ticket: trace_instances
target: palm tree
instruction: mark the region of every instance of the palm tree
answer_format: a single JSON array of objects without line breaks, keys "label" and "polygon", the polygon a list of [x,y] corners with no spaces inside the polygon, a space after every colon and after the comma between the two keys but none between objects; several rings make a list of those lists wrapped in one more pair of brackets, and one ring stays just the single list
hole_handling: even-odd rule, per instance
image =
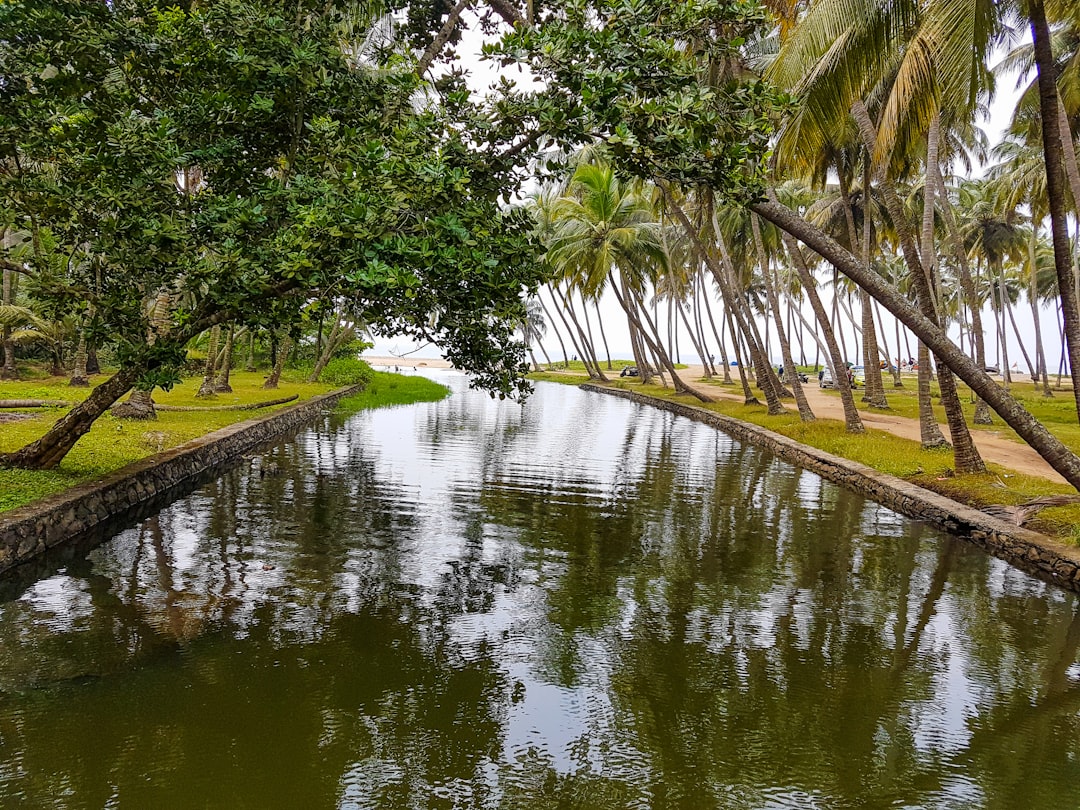
[{"label": "palm tree", "polygon": [[[627,316],[632,335],[636,335],[667,370],[677,392],[691,394],[707,402],[707,397],[687,387],[678,376],[648,309],[641,305],[645,288],[657,271],[669,265],[661,225],[656,219],[648,198],[639,187],[619,181],[611,167],[599,162],[578,165],[571,180],[568,193],[555,201],[551,212],[552,234],[548,247],[549,261],[562,269],[584,296],[596,297],[609,285]],[[636,354],[640,364],[645,358]]]}]

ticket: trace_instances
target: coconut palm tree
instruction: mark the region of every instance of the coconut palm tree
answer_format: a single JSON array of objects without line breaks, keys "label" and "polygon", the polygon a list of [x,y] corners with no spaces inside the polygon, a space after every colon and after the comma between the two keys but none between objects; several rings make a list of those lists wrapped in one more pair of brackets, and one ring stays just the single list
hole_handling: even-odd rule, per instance
[{"label": "coconut palm tree", "polygon": [[[552,234],[548,247],[549,261],[561,268],[586,297],[596,297],[609,285],[626,315],[632,334],[636,334],[671,376],[676,391],[693,395],[704,401],[710,399],[685,385],[677,374],[647,307],[641,305],[646,287],[658,271],[666,268],[668,264],[661,224],[656,218],[648,197],[640,187],[620,181],[611,167],[599,162],[578,164],[569,186],[570,193],[556,200],[551,210]],[[639,364],[645,358],[637,356]]]}]

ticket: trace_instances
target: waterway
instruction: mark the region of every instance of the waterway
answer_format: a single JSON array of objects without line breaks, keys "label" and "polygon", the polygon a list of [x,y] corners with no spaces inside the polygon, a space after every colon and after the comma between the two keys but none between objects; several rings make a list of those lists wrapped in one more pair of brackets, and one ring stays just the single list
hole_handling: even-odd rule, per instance
[{"label": "waterway", "polygon": [[0,808],[1080,808],[1080,617],[1076,599],[948,537],[700,425],[647,407],[562,386],[542,385],[525,406],[492,400],[446,372],[453,394],[444,401],[324,419],[44,577],[0,592]]}]

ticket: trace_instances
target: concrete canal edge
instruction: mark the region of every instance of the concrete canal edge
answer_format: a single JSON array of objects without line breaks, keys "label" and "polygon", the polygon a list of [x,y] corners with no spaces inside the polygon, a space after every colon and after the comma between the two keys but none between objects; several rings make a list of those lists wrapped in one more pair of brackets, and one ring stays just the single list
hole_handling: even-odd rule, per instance
[{"label": "concrete canal edge", "polygon": [[866,466],[802,444],[762,427],[689,405],[652,397],[633,392],[583,383],[582,390],[614,396],[674,413],[714,427],[740,441],[760,447],[783,459],[911,518],[926,522],[977,545],[993,555],[1047,582],[1080,593],[1080,549],[1061,544],[1046,536],[1021,528],[931,491]]},{"label": "concrete canal edge", "polygon": [[36,557],[48,550],[80,537],[100,526],[136,510],[142,505],[217,467],[236,460],[252,448],[310,422],[319,414],[334,406],[342,398],[358,390],[362,386],[348,386],[266,415],[227,426],[173,448],[135,462],[100,479],[80,485],[42,500],[0,514],[0,573]]}]

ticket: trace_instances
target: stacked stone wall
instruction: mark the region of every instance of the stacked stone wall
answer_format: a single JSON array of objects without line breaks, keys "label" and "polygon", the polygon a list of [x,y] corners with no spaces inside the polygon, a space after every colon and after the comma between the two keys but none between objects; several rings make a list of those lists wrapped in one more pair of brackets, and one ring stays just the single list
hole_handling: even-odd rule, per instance
[{"label": "stacked stone wall", "polygon": [[315,417],[333,407],[342,398],[360,389],[359,385],[335,391],[269,414],[225,427],[179,446],[135,462],[98,480],[80,485],[37,502],[0,514],[0,573],[41,555],[48,550],[78,539],[105,524],[122,518],[211,470],[234,462],[254,447],[311,422]]}]

